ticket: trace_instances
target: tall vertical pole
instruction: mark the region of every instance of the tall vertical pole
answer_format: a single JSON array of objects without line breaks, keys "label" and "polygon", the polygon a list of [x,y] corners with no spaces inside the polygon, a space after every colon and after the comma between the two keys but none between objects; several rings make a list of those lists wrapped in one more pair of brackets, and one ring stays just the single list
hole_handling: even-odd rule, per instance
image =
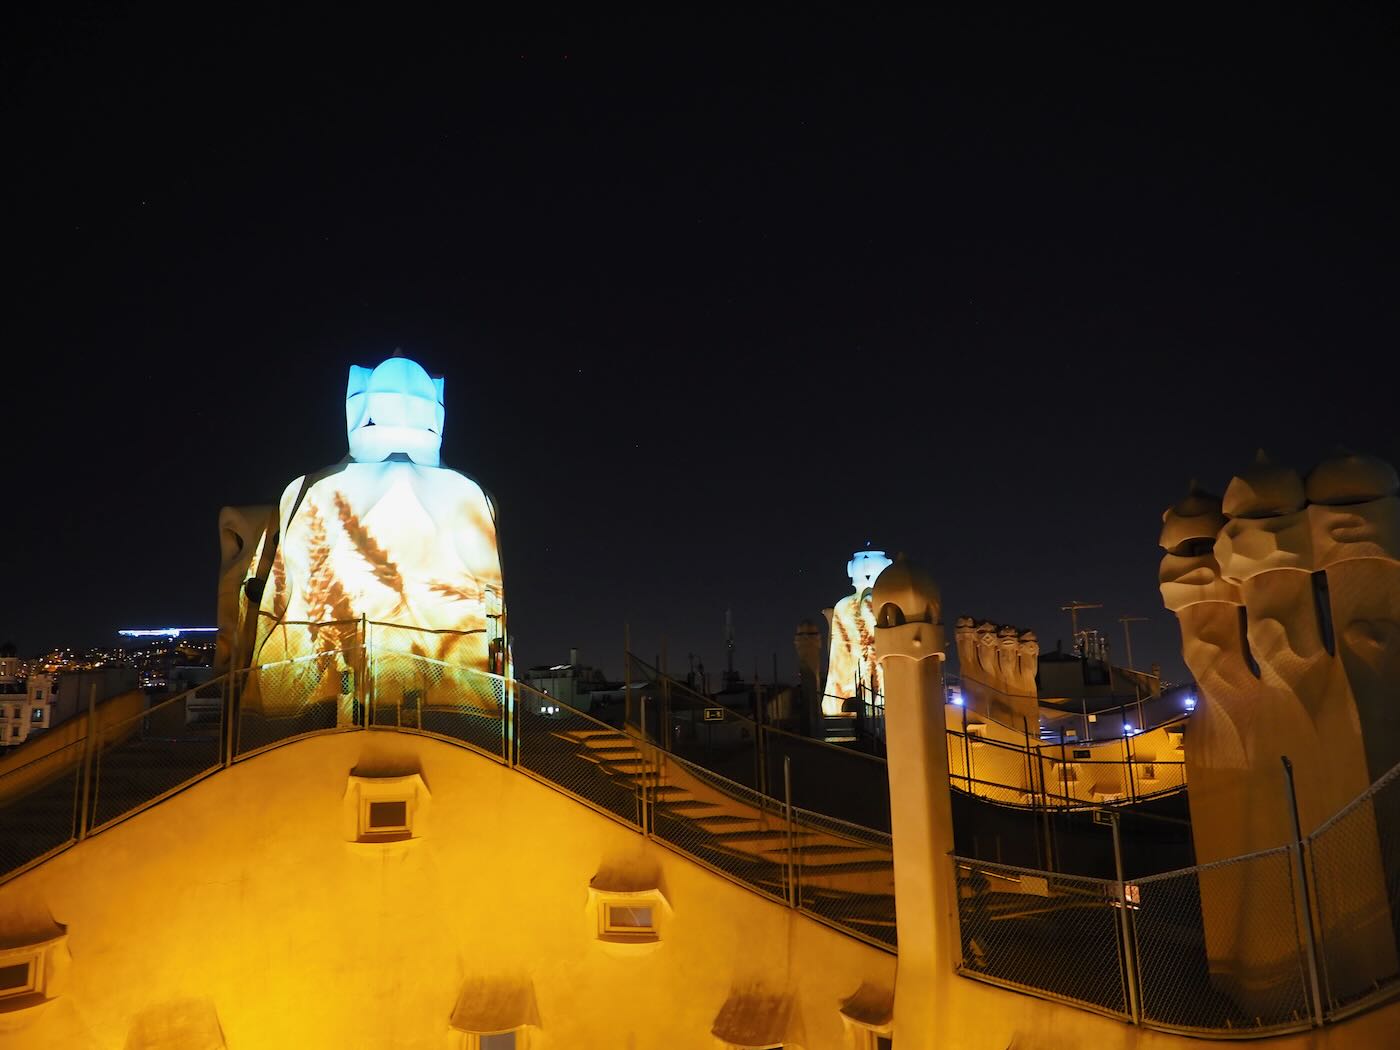
[{"label": "tall vertical pole", "polygon": [[972,795],[972,761],[968,728],[966,702],[966,696],[961,708],[962,718],[962,730],[965,774],[968,795]]},{"label": "tall vertical pole", "polygon": [[362,614],[360,631],[361,651],[359,664],[360,678],[357,689],[359,712],[352,711],[351,723],[369,726],[368,710],[371,702],[370,670],[371,666],[369,628],[367,614]]},{"label": "tall vertical pole", "polygon": [[1060,728],[1060,737],[1061,764],[1057,779],[1065,809],[1068,810],[1070,804],[1068,782],[1068,767],[1064,729]]},{"label": "tall vertical pole", "polygon": [[1132,762],[1132,757],[1129,734],[1124,731],[1123,740],[1123,746],[1125,773],[1130,800],[1136,802]]},{"label": "tall vertical pole", "polygon": [[230,671],[224,677],[224,685],[220,687],[220,704],[218,704],[218,715],[221,723],[218,729],[218,742],[224,754],[220,756],[225,770],[234,764],[234,721],[231,714],[234,709],[234,672]]},{"label": "tall vertical pole", "polygon": [[1313,923],[1309,888],[1304,861],[1304,840],[1302,832],[1292,764],[1287,756],[1280,756],[1284,769],[1295,839],[1294,848],[1305,938],[1306,955],[1308,966],[1314,1027],[1321,1027],[1323,1022],[1316,941]]},{"label": "tall vertical pole", "polygon": [[1135,670],[1131,646],[1130,623],[1147,621],[1147,617],[1135,616],[1121,616],[1118,621],[1123,624],[1125,639],[1125,647],[1128,669]]},{"label": "tall vertical pole", "polygon": [[1050,806],[1046,784],[1044,755],[1042,747],[1037,746],[1036,765],[1038,771],[1041,797],[1042,830],[1044,838],[1044,856],[1046,860],[1045,869],[1052,871],[1056,870],[1056,861],[1050,811]]},{"label": "tall vertical pole", "polygon": [[641,740],[639,744],[641,763],[639,782],[643,831],[649,836],[651,822],[649,818],[647,783],[649,772],[648,753],[646,731],[646,710],[645,706],[646,694],[639,696],[639,725],[641,732]]},{"label": "tall vertical pole", "polygon": [[784,755],[784,785],[787,843],[787,872],[789,904],[793,907],[800,907],[800,889],[798,885],[796,874],[794,816],[791,783],[791,755]]},{"label": "tall vertical pole", "polygon": [[78,841],[85,840],[90,822],[89,803],[94,786],[95,767],[100,750],[100,743],[97,739],[98,731],[96,705],[97,685],[95,681],[90,687],[87,723],[83,761],[83,770],[78,831]]},{"label": "tall vertical pole", "polygon": [[624,623],[624,658],[623,663],[624,685],[624,731],[632,716],[631,703],[630,672],[630,624]]},{"label": "tall vertical pole", "polygon": [[1133,1023],[1140,1023],[1141,1013],[1137,983],[1136,960],[1133,950],[1134,942],[1126,892],[1119,825],[1120,813],[1110,810],[1098,811],[1107,814],[1111,826],[1117,888],[1117,898],[1120,914],[1120,930],[1122,941],[1122,957],[1129,1011]]}]

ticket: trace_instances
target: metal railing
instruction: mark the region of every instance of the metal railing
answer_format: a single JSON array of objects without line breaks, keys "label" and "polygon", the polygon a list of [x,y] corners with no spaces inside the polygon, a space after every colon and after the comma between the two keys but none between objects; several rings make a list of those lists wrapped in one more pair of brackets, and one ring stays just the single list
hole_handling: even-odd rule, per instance
[{"label": "metal railing", "polygon": [[[769,790],[742,783],[659,744],[671,729],[642,702],[620,728],[510,679],[412,653],[356,644],[310,656],[238,670],[106,725],[90,706],[86,735],[0,772],[0,880],[9,878],[237,761],[311,733],[382,730],[429,735],[502,762],[738,883],[887,951],[896,947],[892,841],[887,833],[801,805],[795,774],[801,750],[763,756],[750,767]],[[1369,1008],[1400,993],[1400,770],[1398,765],[1336,816],[1293,844],[1248,856],[1132,879],[1102,879],[952,857],[950,875],[957,885],[959,945],[955,962],[958,973],[1161,1029],[1213,1035],[1260,1035],[1316,1025]]]},{"label": "metal railing", "polygon": [[514,754],[505,756],[517,769],[638,830],[644,830],[647,821],[645,791],[655,780],[654,765],[638,741],[609,725],[573,709],[519,682],[514,683]]},{"label": "metal railing", "polygon": [[1119,804],[1130,805],[1181,792],[1187,786],[1184,760],[1164,760],[1136,753],[1132,738],[1121,739],[1122,759],[1074,758],[1076,749],[1068,745],[1031,743],[1020,744],[948,729],[947,734],[950,783],[954,788],[1006,806],[1036,810],[1091,810]]},{"label": "metal railing", "polygon": [[[955,967],[961,975],[1089,1008],[1150,1028],[1201,1035],[1250,1037],[1299,1030],[1342,1019],[1400,996],[1400,768],[1398,764],[1339,813],[1294,843],[1248,855],[1131,879],[1111,880],[1086,878],[953,856],[951,869],[957,886],[959,946]],[[1111,823],[1118,815],[1106,810],[1099,812]]]},{"label": "metal railing", "polygon": [[1114,882],[994,864],[953,856],[952,870],[956,888],[961,952],[955,968],[964,975],[1086,1007],[1124,1020],[1131,1019],[1116,909],[1112,906]]},{"label": "metal railing", "polygon": [[624,718],[618,722],[640,735],[645,722],[645,738],[668,753],[722,775],[732,781],[774,799],[783,794],[785,760],[791,759],[791,789],[795,806],[889,832],[888,764],[882,757],[795,733],[765,720],[764,712],[771,697],[758,696],[747,714],[670,677],[631,653],[626,657],[629,686]]},{"label": "metal railing", "polygon": [[712,771],[650,746],[644,750],[656,764],[655,788],[645,794],[647,830],[653,839],[760,893],[786,903],[827,924],[885,950],[896,948],[892,841],[885,833],[798,808],[789,801],[790,786],[781,801],[729,780]]},{"label": "metal railing", "polygon": [[792,847],[792,899],[798,908],[836,927],[854,933],[881,947],[897,947],[892,837],[887,833],[794,807],[795,838]]},{"label": "metal railing", "polygon": [[466,747],[552,787],[730,879],[881,948],[894,948],[893,854],[888,834],[795,805],[795,786],[820,803],[820,778],[847,760],[887,797],[883,762],[816,743],[817,772],[793,776],[797,755],[806,766],[806,742],[777,730],[771,755],[753,748],[758,734],[749,732],[741,769],[766,786],[775,782],[783,799],[666,750],[655,742],[661,723],[646,724],[648,706],[638,697],[635,723],[614,726],[511,679],[384,645],[384,631],[348,637],[349,621],[325,635],[343,647],[237,670],[105,725],[93,705],[83,737],[0,774],[0,880],[13,876],[90,835],[99,834],[218,770],[309,735],[359,730],[419,733]]},{"label": "metal railing", "polygon": [[1375,782],[1373,786],[1308,836],[1306,857],[1317,931],[1319,977],[1324,1008],[1328,1017],[1347,1016],[1400,993],[1400,768],[1399,764]]},{"label": "metal railing", "polygon": [[17,874],[78,841],[84,779],[89,768],[85,760],[88,743],[84,737],[0,774],[0,877]]},{"label": "metal railing", "polygon": [[228,678],[222,677],[154,705],[132,717],[103,727],[92,737],[91,780],[84,814],[83,834],[94,834],[223,767],[225,760],[224,731]]},{"label": "metal railing", "polygon": [[[735,782],[773,797],[779,794],[784,758],[791,758],[793,801],[800,807],[884,831],[890,831],[887,763],[883,757],[798,734],[763,720],[764,697],[750,698],[748,714],[669,676],[630,652],[627,656],[627,701],[610,722],[640,734],[644,720],[647,738],[666,751],[720,773]],[[1030,738],[1018,743],[948,730],[949,779],[954,788],[1012,808],[1055,811],[1088,810],[1115,805],[1132,805],[1180,792],[1186,787],[1185,762],[1139,753],[1140,743],[1131,735],[1114,740],[1123,757],[1119,760],[1074,758],[1086,745],[1052,743]],[[1093,750],[1099,756],[1114,745],[1100,741]]]}]

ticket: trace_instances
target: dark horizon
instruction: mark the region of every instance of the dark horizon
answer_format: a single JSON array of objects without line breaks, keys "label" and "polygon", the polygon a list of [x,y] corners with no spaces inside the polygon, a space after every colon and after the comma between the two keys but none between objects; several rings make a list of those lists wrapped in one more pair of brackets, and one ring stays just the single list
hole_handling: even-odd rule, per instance
[{"label": "dark horizon", "polygon": [[791,674],[793,629],[845,595],[845,561],[866,544],[921,561],[943,588],[945,624],[965,614],[1036,630],[1044,650],[1069,641],[1068,601],[1103,602],[1080,618],[1124,654],[1120,616],[1131,615],[1134,663],[1185,678],[1176,626],[1156,591],[1160,514],[1195,479],[1218,494],[1260,447],[1304,470],[1340,444],[1400,463],[1396,410],[1396,13],[1254,7],[1172,17],[1113,9],[953,15],[783,8],[757,15],[538,15],[528,27],[478,20],[443,26],[354,7],[333,17],[254,11],[218,26],[135,5],[8,16],[5,103],[15,146],[7,193],[13,277],[6,378],[7,490],[0,636],[29,656],[57,644],[113,644],[119,627],[213,624],[220,506],[275,502],[290,480],[344,456],[343,390],[349,365],[373,365],[398,348],[447,381],[443,462],[475,477],[496,497],[517,666],[581,658],[616,674],[627,627],[638,655],[724,667],[724,610],[733,608],[739,672]]}]

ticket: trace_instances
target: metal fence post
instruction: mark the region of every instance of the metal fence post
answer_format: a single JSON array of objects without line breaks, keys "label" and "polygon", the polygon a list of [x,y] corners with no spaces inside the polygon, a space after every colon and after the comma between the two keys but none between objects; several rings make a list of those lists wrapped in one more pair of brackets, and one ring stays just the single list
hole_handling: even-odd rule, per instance
[{"label": "metal fence post", "polygon": [[1111,826],[1116,878],[1117,901],[1120,914],[1120,950],[1125,980],[1130,1018],[1133,1024],[1141,1024],[1141,1012],[1139,992],[1137,981],[1137,963],[1134,951],[1135,940],[1130,919],[1123,865],[1118,812],[1109,810],[1098,810],[1095,816],[1106,815]]},{"label": "metal fence post", "polygon": [[87,725],[83,758],[83,766],[78,833],[77,837],[80,842],[86,837],[90,821],[89,803],[93,789],[94,767],[100,746],[97,742],[96,682],[90,688]]},{"label": "metal fence post", "polygon": [[512,768],[515,764],[514,744],[517,737],[517,704],[513,678],[505,678],[503,684],[502,735],[502,755],[508,766]]},{"label": "metal fence post", "polygon": [[646,693],[639,694],[639,726],[641,734],[641,739],[638,746],[641,760],[641,768],[638,782],[641,805],[642,828],[645,835],[650,836],[651,821],[648,806],[647,780],[649,773],[647,758],[646,711]]},{"label": "metal fence post", "polygon": [[973,770],[969,736],[966,703],[966,698],[961,709],[961,713],[966,789],[968,793],[972,793]]},{"label": "metal fence post", "polygon": [[221,739],[223,752],[221,756],[222,765],[225,769],[232,765],[234,753],[233,728],[234,722],[233,717],[234,695],[236,672],[231,668],[227,673],[222,689],[221,717],[223,721],[221,728]]},{"label": "metal fence post", "polygon": [[1133,754],[1129,735],[1124,732],[1123,741],[1125,772],[1130,801],[1136,802],[1136,796],[1133,771]]},{"label": "metal fence post", "polygon": [[755,785],[761,797],[768,798],[766,737],[763,719],[763,705],[759,685],[756,681],[753,685],[754,694],[755,758],[756,767]]},{"label": "metal fence post", "polygon": [[789,905],[795,908],[800,907],[800,891],[796,875],[794,819],[791,783],[791,755],[784,755],[784,785],[787,840],[787,873]]},{"label": "metal fence post", "polygon": [[1292,848],[1294,854],[1301,901],[1314,1027],[1321,1027],[1323,1023],[1323,1007],[1320,990],[1316,945],[1308,880],[1303,854],[1304,845],[1292,766],[1288,756],[1280,756],[1284,769],[1295,839]]}]

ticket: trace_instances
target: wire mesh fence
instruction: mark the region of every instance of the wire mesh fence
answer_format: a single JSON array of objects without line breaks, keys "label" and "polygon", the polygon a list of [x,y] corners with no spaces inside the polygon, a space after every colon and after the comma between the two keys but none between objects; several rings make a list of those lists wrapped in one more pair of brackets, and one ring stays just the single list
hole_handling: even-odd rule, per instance
[{"label": "wire mesh fence", "polygon": [[1302,912],[1296,877],[1296,848],[1284,847],[1252,855],[1141,879],[1127,885],[1144,1023],[1154,1027],[1190,1032],[1229,1032],[1259,1034],[1302,1028],[1311,1024],[1305,938],[1299,922]]},{"label": "wire mesh fence", "polygon": [[[1036,809],[1087,810],[1119,803],[1138,803],[1178,792],[1186,788],[1185,761],[1135,753],[1130,741],[1075,747],[1056,744],[1020,743],[990,738],[974,731],[947,730],[950,784],[956,789],[1008,806]],[[1115,748],[1121,748],[1122,757],[1098,757]]]},{"label": "wire mesh fence", "polygon": [[366,706],[368,726],[401,729],[429,733],[461,742],[506,761],[508,744],[507,717],[511,683],[502,676],[405,652],[371,652],[369,659],[369,699]]},{"label": "wire mesh fence", "polygon": [[[745,886],[886,949],[897,946],[892,844],[888,831],[888,783],[884,761],[765,724],[761,694],[754,698],[756,719],[629,658],[629,690],[617,725],[593,717],[512,679],[396,645],[381,648],[362,633],[350,645],[241,670],[106,724],[95,712],[82,725],[91,730],[16,765],[0,760],[0,879],[165,797],[233,760],[309,732],[370,728],[423,733],[461,743],[522,770]],[[1205,865],[1117,881],[954,856],[959,938],[955,968],[963,975],[1078,1005],[1155,1028],[1199,1034],[1260,1035],[1336,1020],[1400,992],[1400,770],[1400,765],[1299,844]],[[1065,747],[1016,747],[952,732],[947,736],[952,784],[1012,806],[1062,808],[1066,819],[1087,820],[1098,803],[1149,798],[1184,785],[1177,761],[1157,763],[1125,741],[1121,762],[1065,753]]]},{"label": "wire mesh fence", "polygon": [[84,737],[21,763],[4,762],[0,769],[0,875],[20,870],[75,841],[79,833],[79,810],[87,744]]},{"label": "wire mesh fence", "polygon": [[230,675],[231,708],[235,713],[233,754],[235,758],[311,733],[362,725],[364,650],[357,645],[343,650],[330,650],[235,671]]},{"label": "wire mesh fence", "polygon": [[985,863],[967,858],[952,857],[961,948],[955,969],[965,976],[1057,998],[1128,1020],[1130,1014],[1115,882]]},{"label": "wire mesh fence", "polygon": [[828,922],[878,944],[892,948],[897,945],[892,838],[886,833],[794,807],[792,851],[793,900],[799,908]]},{"label": "wire mesh fence", "polygon": [[770,797],[786,797],[785,776],[790,785],[792,802],[797,807],[886,833],[890,830],[890,808],[888,766],[884,759],[767,726],[760,728],[760,751],[766,771],[765,786]]},{"label": "wire mesh fence", "polygon": [[761,893],[785,901],[790,899],[791,857],[788,848],[790,829],[784,805],[758,792],[675,755],[659,755],[657,786],[649,795],[652,836],[696,860]]},{"label": "wire mesh fence", "polygon": [[[733,782],[762,792],[766,773],[759,752],[759,725],[753,716],[753,698],[747,693],[737,693],[730,697],[710,697],[689,685],[668,676],[630,652],[626,657],[625,675],[628,685],[624,713],[624,725],[676,756],[718,773]],[[740,703],[749,707],[748,712],[737,708]]]},{"label": "wire mesh fence", "polygon": [[1382,996],[1400,993],[1400,769],[1399,765],[1388,772],[1364,794],[1312,833],[1308,845],[1316,912],[1319,964],[1326,1007],[1331,1015],[1347,1014]]},{"label": "wire mesh fence", "polygon": [[[785,797],[784,760],[790,759],[790,786],[794,804],[820,813],[889,831],[888,767],[883,758],[795,733],[751,715],[766,712],[772,706],[757,685],[731,698],[713,698],[667,676],[637,656],[628,654],[629,694],[626,725],[640,734],[645,726],[645,737],[668,752],[769,797]],[[750,705],[748,713],[733,706],[741,702]]]},{"label": "wire mesh fence", "polygon": [[656,781],[655,763],[648,761],[643,744],[624,732],[558,702],[554,698],[515,682],[514,760],[516,767],[548,782],[579,799],[639,829],[645,827],[644,794]]},{"label": "wire mesh fence", "polygon": [[93,833],[223,766],[227,679],[222,677],[160,702],[134,716],[99,728],[93,750],[92,780],[89,798],[88,829]]}]

